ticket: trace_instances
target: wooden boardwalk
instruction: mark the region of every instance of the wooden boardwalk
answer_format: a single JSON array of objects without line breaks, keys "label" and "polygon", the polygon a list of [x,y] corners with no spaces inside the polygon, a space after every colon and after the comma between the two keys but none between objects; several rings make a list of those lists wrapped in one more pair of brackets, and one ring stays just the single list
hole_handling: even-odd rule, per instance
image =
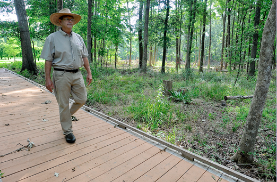
[{"label": "wooden boardwalk", "polygon": [[[47,91],[38,87],[10,72],[0,68],[0,92],[1,96],[0,107],[0,114],[1,118],[0,125],[1,132],[0,153],[0,169],[4,175],[0,181],[5,182],[12,182],[17,181],[24,182],[43,181],[56,182],[72,181],[85,182],[89,181],[106,182],[112,181],[123,182],[135,181],[148,182],[152,181],[165,182],[193,182],[236,181],[236,179],[222,173],[211,169],[210,167],[186,160],[173,152],[163,151],[159,145],[127,132],[83,110],[79,110],[75,115],[80,121],[73,121],[73,129],[77,140],[75,144],[70,144],[66,143],[60,125],[58,107],[55,97]],[[30,148],[22,147],[28,145],[27,139],[34,143],[34,147]],[[45,101],[52,101],[46,105]],[[19,147],[23,150],[16,151]]]}]

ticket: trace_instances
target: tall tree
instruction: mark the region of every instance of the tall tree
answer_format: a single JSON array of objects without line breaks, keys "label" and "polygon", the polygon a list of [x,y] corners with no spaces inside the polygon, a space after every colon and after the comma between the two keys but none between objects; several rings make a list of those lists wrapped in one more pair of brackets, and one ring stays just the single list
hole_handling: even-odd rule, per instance
[{"label": "tall tree", "polygon": [[92,51],[91,53],[92,47],[92,40],[91,27],[92,9],[92,0],[88,0],[88,16],[87,31],[87,45],[88,55],[88,59],[91,64],[92,61]]},{"label": "tall tree", "polygon": [[208,59],[208,64],[207,69],[210,69],[211,53],[211,36],[212,38],[211,34],[212,36],[211,31],[211,27],[212,23],[211,22],[212,22],[211,15],[212,9],[211,8],[212,4],[212,0],[210,3],[210,24],[209,37],[209,51],[208,56],[209,54]]},{"label": "tall tree", "polygon": [[[93,51],[94,51],[93,55],[94,59],[93,59],[95,64],[96,62],[97,64],[97,58],[96,60],[97,54],[97,45],[96,32],[96,28],[97,27],[93,26],[94,32],[93,30],[94,34],[93,37],[94,35],[94,47]],[[94,3],[94,10],[95,8],[94,12],[94,16],[97,18],[98,17],[97,14],[97,6],[98,8],[97,0],[95,0]],[[96,63],[95,65],[97,65]]]},{"label": "tall tree", "polygon": [[223,19],[223,28],[222,43],[221,55],[220,70],[224,69],[223,68],[223,64],[224,52],[225,36],[225,29],[226,15],[225,11],[224,10]]},{"label": "tall tree", "polygon": [[166,57],[167,43],[167,38],[166,34],[167,34],[168,25],[169,9],[169,0],[167,0],[166,3],[166,15],[164,25],[164,31],[163,46],[163,53],[162,64],[161,73],[165,73],[165,61]]},{"label": "tall tree", "polygon": [[128,19],[129,23],[128,21],[130,32],[129,37],[130,43],[130,47],[129,54],[130,52],[129,59],[129,66],[131,66],[131,61],[132,57],[131,59],[132,55],[132,30],[131,19],[129,7],[129,1],[127,0],[127,7],[128,15]]},{"label": "tall tree", "polygon": [[143,4],[143,0],[140,0],[139,15],[139,25],[138,32],[139,48],[139,68],[142,68],[143,52],[143,47],[142,32],[142,20]]},{"label": "tall tree", "polygon": [[142,68],[142,72],[145,73],[146,73],[147,59],[147,53],[148,37],[148,30],[149,18],[149,14],[150,0],[147,0],[146,3],[145,11],[145,15],[144,18],[145,16],[144,32],[144,45],[143,50],[144,48],[143,55]]},{"label": "tall tree", "polygon": [[34,74],[37,74],[37,70],[33,57],[31,44],[30,37],[29,29],[28,25],[27,16],[25,8],[24,0],[14,0],[15,10],[16,8],[16,13],[18,21],[18,27],[19,25],[21,43],[22,51],[22,67],[21,71],[25,70],[25,69],[29,71]]},{"label": "tall tree", "polygon": [[[227,18],[228,22],[227,23],[227,29],[226,42],[226,46],[227,52],[226,57],[230,59],[230,31],[231,15],[231,10],[230,6],[231,6],[230,4],[231,0],[227,0]],[[224,68],[227,69],[227,61],[226,59]]]},{"label": "tall tree", "polygon": [[202,37],[201,52],[201,58],[200,63],[199,72],[203,72],[203,63],[204,59],[205,43],[205,33],[206,21],[207,11],[206,13],[207,4],[207,0],[205,0],[204,4],[203,19],[203,28]]},{"label": "tall tree", "polygon": [[254,21],[254,28],[253,41],[253,45],[251,51],[251,60],[250,65],[249,76],[254,76],[255,72],[255,60],[257,51],[258,39],[259,34],[258,33],[258,28],[260,20],[260,18],[261,0],[257,0],[256,9],[256,11]]},{"label": "tall tree", "polygon": [[272,5],[267,19],[263,30],[261,46],[259,62],[258,71],[258,76],[255,90],[254,95],[247,118],[247,121],[245,127],[244,132],[239,144],[238,149],[234,156],[230,159],[239,163],[252,163],[254,159],[253,155],[258,131],[262,115],[263,110],[267,96],[268,91],[271,79],[271,72],[272,60],[276,35],[276,1],[272,1]]}]

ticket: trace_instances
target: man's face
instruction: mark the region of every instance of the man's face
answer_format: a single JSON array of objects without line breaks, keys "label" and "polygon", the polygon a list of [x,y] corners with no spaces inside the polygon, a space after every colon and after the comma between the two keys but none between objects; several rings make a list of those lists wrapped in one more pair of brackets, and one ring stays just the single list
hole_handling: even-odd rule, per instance
[{"label": "man's face", "polygon": [[70,16],[66,16],[61,20],[59,20],[60,24],[61,24],[62,28],[72,29],[74,21],[74,18]]}]

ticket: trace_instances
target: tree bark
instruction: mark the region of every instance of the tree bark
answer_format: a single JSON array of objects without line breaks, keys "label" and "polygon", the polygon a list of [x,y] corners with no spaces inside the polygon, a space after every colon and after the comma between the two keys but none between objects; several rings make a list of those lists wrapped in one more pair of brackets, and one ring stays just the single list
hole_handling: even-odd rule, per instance
[{"label": "tree bark", "polygon": [[[48,0],[49,2],[49,16],[57,11],[56,10],[55,0]],[[50,22],[50,19],[49,18],[50,33],[52,33],[56,31],[56,26]]]},{"label": "tree bark", "polygon": [[130,18],[129,6],[128,8],[129,1],[127,0],[127,6],[129,21],[130,35],[130,48],[129,53],[130,51],[129,62],[129,66],[131,66],[131,62],[132,50],[132,28]]},{"label": "tree bark", "polygon": [[147,53],[148,37],[148,30],[149,18],[149,14],[150,0],[147,0],[146,4],[145,13],[145,17],[144,32],[144,45],[143,50],[144,48],[143,55],[142,68],[142,72],[145,73],[146,73],[147,61]]},{"label": "tree bark", "polygon": [[225,26],[226,18],[226,14],[224,11],[223,18],[223,30],[222,43],[221,58],[220,70],[222,70],[223,66],[224,51],[225,37]]},{"label": "tree bark", "polygon": [[118,45],[116,45],[115,52],[115,70],[117,67],[117,57]]},{"label": "tree bark", "polygon": [[142,34],[142,16],[143,6],[143,2],[144,1],[140,0],[139,15],[139,27],[138,32],[139,48],[139,68],[142,68],[143,52]]},{"label": "tree bark", "polygon": [[237,152],[231,159],[239,163],[239,164],[252,163],[254,159],[253,155],[258,131],[262,115],[263,110],[265,103],[269,87],[271,78],[271,72],[272,60],[274,49],[273,49],[275,41],[276,31],[276,1],[272,1],[272,5],[267,19],[263,30],[261,46],[259,62],[258,71],[258,76],[255,90],[254,94],[248,115],[243,135],[240,141]]},{"label": "tree bark", "polygon": [[[94,40],[94,50],[93,48],[94,54],[94,59],[93,59],[96,66],[97,64],[97,41],[96,36],[94,31],[94,36],[93,34]],[[96,0],[92,3],[94,3],[94,16],[97,17],[97,1]],[[93,29],[95,30],[95,28]]]},{"label": "tree bark", "polygon": [[202,41],[201,43],[202,33],[202,21],[201,19],[200,27],[199,42],[198,57],[198,62],[197,65],[199,69],[200,66],[201,53]]},{"label": "tree bark", "polygon": [[211,34],[212,36],[211,31],[211,24],[212,26],[211,21],[211,10],[212,0],[210,3],[210,24],[209,39],[209,51],[208,64],[207,68],[209,71],[210,67],[211,53]]},{"label": "tree bark", "polygon": [[258,28],[260,20],[260,18],[261,0],[258,0],[257,3],[256,7],[256,11],[254,21],[254,27],[255,31],[254,29],[253,40],[253,45],[251,51],[251,58],[249,74],[247,75],[252,76],[256,75],[255,74],[255,60],[257,51],[258,39]]},{"label": "tree bark", "polygon": [[92,10],[92,0],[88,0],[88,16],[87,31],[87,42],[88,58],[90,64],[92,61],[92,51],[91,53],[92,47],[92,41],[91,30],[91,26]]},{"label": "tree bark", "polygon": [[239,58],[239,66],[236,79],[234,83],[234,87],[235,86],[237,81],[239,77],[239,75],[241,71],[242,68],[243,70],[242,65],[242,54],[241,56],[242,50],[243,35],[244,31],[244,22],[246,15],[247,14],[245,14],[242,19],[242,27],[241,25],[242,30],[240,35],[241,39],[240,42],[240,46],[239,51],[240,49]]},{"label": "tree bark", "polygon": [[[196,11],[196,0],[192,1],[192,0],[189,2],[191,3],[190,10],[190,22],[188,28],[188,32],[189,34],[187,38],[187,46],[186,63],[185,68],[186,70],[190,69],[190,61],[191,63],[190,59],[191,53],[192,42],[194,30],[195,17]],[[196,36],[196,40],[197,41],[197,38]],[[196,44],[198,43],[196,42]]]},{"label": "tree bark", "polygon": [[169,9],[169,0],[167,0],[166,3],[166,8],[167,6],[166,12],[166,16],[164,26],[165,27],[164,30],[163,46],[163,53],[162,64],[161,73],[165,73],[165,61],[166,57],[167,43],[167,39],[166,41],[167,37],[166,37],[168,25]]},{"label": "tree bark", "polygon": [[231,0],[228,0],[227,3],[227,8],[228,6],[227,11],[228,9],[227,13],[228,11],[227,20],[228,20],[227,24],[227,28],[226,43],[226,49],[227,47],[226,53],[227,51],[226,58],[228,59],[226,59],[224,68],[227,69],[227,60],[230,59],[231,59],[230,56],[230,32],[231,16],[231,11],[230,4]]},{"label": "tree bark", "polygon": [[[234,30],[235,24],[234,26],[236,15],[235,16],[235,11],[234,9],[233,14],[232,27],[232,31],[230,41],[230,47],[233,46],[233,40],[234,34]],[[234,50],[230,49],[229,61],[229,65],[230,69],[229,69],[231,73],[231,65],[232,61],[233,57],[232,59],[233,55],[233,51]],[[234,6],[232,7],[236,7],[237,1],[236,1],[234,5],[234,0],[233,1]]]},{"label": "tree bark", "polygon": [[171,95],[170,91],[172,91],[172,80],[163,80],[163,85],[164,89],[163,92],[165,96],[170,96]]},{"label": "tree bark", "polygon": [[18,19],[18,23],[20,32],[21,45],[22,49],[22,67],[21,71],[25,70],[25,69],[32,73],[33,74],[37,74],[37,70],[36,66],[34,62],[31,44],[30,35],[28,25],[27,16],[25,8],[25,5],[23,0],[14,0],[15,10],[16,8],[16,14]]},{"label": "tree bark", "polygon": [[61,11],[59,10],[63,9],[63,0],[58,0],[57,5],[57,11]]},{"label": "tree bark", "polygon": [[207,14],[206,10],[207,4],[207,0],[205,0],[204,8],[203,19],[203,28],[202,37],[201,52],[201,57],[200,61],[199,72],[203,72],[203,66],[204,56],[205,46],[204,48],[205,44],[205,35],[206,19],[206,14]]}]

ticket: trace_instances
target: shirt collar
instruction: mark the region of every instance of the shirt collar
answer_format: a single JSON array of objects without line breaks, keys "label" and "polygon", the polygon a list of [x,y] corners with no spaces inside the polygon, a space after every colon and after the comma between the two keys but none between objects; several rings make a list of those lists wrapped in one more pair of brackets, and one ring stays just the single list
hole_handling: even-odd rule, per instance
[{"label": "shirt collar", "polygon": [[[59,31],[61,34],[65,36],[67,35],[69,35],[65,32],[60,28]],[[72,36],[72,32],[71,30],[70,36]]]}]

